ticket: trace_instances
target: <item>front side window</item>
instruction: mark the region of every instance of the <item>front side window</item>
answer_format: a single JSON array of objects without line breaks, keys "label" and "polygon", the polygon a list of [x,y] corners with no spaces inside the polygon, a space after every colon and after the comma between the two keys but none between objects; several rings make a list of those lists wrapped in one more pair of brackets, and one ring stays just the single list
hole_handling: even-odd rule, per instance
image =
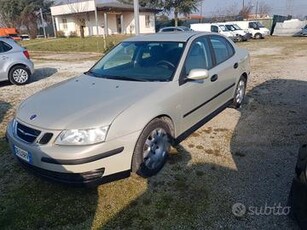
[{"label": "front side window", "polygon": [[123,42],[118,45],[98,62],[88,73],[96,77],[119,80],[142,81],[171,81],[176,70],[184,48],[185,44],[181,42]]},{"label": "front side window", "polygon": [[216,36],[211,36],[210,39],[214,52],[216,60],[216,64],[219,64],[225,61],[234,55],[234,51],[235,52],[233,47],[224,37]]},{"label": "front side window", "polygon": [[259,26],[254,22],[249,22],[249,28],[255,29],[259,29]]},{"label": "front side window", "polygon": [[191,46],[186,59],[184,69],[185,67],[186,76],[189,74],[192,69],[206,69],[208,70],[212,68],[212,57],[211,59],[209,44],[207,39],[203,37],[203,38],[196,39]]},{"label": "front side window", "polygon": [[0,41],[0,53],[3,53],[8,51],[12,49],[12,47],[8,44],[4,42]]}]

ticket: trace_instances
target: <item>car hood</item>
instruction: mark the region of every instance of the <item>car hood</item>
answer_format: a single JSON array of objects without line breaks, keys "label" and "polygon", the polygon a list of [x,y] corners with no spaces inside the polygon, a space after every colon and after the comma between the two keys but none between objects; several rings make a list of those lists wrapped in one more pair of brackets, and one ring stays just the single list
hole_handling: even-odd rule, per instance
[{"label": "car hood", "polygon": [[147,82],[125,81],[97,78],[85,75],[81,76],[53,86],[34,95],[25,100],[19,107],[16,115],[17,119],[34,126],[46,129],[75,129],[90,128],[107,125],[110,125],[115,118],[124,110],[136,102],[157,90],[166,83],[156,82]]}]

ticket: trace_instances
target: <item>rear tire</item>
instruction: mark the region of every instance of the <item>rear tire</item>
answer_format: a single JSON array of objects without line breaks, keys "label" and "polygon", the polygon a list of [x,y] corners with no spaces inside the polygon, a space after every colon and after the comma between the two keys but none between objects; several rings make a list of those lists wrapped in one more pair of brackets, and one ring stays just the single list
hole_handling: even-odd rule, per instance
[{"label": "rear tire", "polygon": [[172,133],[171,126],[168,121],[168,119],[158,118],[151,121],[144,129],[138,139],[134,152],[132,162],[132,171],[143,177],[149,177],[154,175],[160,171],[166,162],[171,146],[172,140]]},{"label": "rear tire", "polygon": [[260,33],[256,33],[254,37],[256,38],[254,39],[261,39],[262,38],[262,34]]},{"label": "rear tire", "polygon": [[234,108],[240,108],[244,99],[246,90],[246,85],[247,79],[245,77],[241,76],[238,82],[235,92],[233,102],[232,104]]},{"label": "rear tire", "polygon": [[23,85],[29,82],[31,73],[30,74],[29,68],[28,70],[25,66],[19,65],[15,65],[17,66],[12,67],[10,71],[9,70],[9,75],[8,77],[10,82],[15,85]]}]

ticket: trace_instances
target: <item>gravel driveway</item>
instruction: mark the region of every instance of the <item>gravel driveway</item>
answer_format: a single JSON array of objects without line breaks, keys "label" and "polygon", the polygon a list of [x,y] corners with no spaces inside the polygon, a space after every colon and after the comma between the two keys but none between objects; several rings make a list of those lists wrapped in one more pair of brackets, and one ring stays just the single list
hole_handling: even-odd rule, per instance
[{"label": "gravel driveway", "polygon": [[[293,38],[293,42],[285,39],[269,38],[265,41],[252,41],[241,45],[250,49],[252,70],[248,85],[247,97],[242,108],[238,110],[230,109],[225,110],[180,144],[160,174],[148,180],[131,179],[100,186],[97,191],[98,196],[109,190],[116,193],[125,192],[126,184],[135,184],[134,195],[127,197],[127,202],[119,208],[106,220],[100,217],[99,213],[107,210],[106,206],[100,206],[101,199],[111,199],[113,204],[118,204],[113,195],[105,195],[98,198],[95,216],[89,222],[92,229],[103,225],[112,227],[117,226],[135,209],[144,209],[137,206],[140,200],[146,206],[145,200],[156,200],[160,199],[159,193],[167,191],[171,194],[179,194],[178,197],[173,197],[167,201],[171,203],[191,202],[195,208],[199,208],[195,215],[195,210],[189,210],[194,214],[189,217],[189,222],[181,221],[181,216],[171,208],[160,215],[155,214],[159,219],[156,224],[146,223],[152,228],[175,228],[188,229],[192,227],[200,229],[216,229],[220,228],[233,229],[297,229],[296,224],[285,215],[287,211],[287,199],[294,174],[297,153],[299,146],[307,141],[307,71],[306,67],[307,59],[307,49],[299,46],[307,41],[302,38]],[[10,85],[6,83],[0,83],[0,137],[4,132],[7,122],[12,118],[17,105],[25,98],[44,88],[72,77],[78,73],[86,71],[95,61],[89,60],[85,61],[75,60],[67,62],[55,60],[51,61],[42,61],[35,59],[36,72],[33,77],[33,81],[29,85],[20,87]],[[180,191],[170,192],[169,187],[172,180],[170,176],[179,177],[177,187]],[[139,227],[141,222],[135,215],[126,227]],[[182,206],[181,212],[185,213],[186,206]],[[204,208],[199,207],[205,201]],[[283,44],[284,39],[288,45]],[[141,184],[139,189],[136,184]],[[128,205],[133,201],[133,205]]]}]

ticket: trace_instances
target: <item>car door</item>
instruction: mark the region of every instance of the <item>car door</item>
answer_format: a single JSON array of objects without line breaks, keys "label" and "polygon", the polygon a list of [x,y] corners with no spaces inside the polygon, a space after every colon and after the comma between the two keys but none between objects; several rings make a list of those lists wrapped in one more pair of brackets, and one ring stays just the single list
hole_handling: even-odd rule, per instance
[{"label": "car door", "polygon": [[12,47],[6,43],[2,41],[0,41],[0,73],[0,81],[7,80],[8,74],[6,70],[6,62],[9,60],[8,51],[12,49]]},{"label": "car door", "polygon": [[217,75],[217,83],[215,86],[219,95],[214,102],[214,106],[217,108],[222,105],[226,103],[227,101],[233,97],[236,81],[236,80],[240,75],[239,64],[240,66],[239,60],[237,60],[235,54],[235,50],[231,43],[225,38],[221,36],[215,35],[211,35],[209,39],[212,47],[214,60],[214,66],[211,71],[213,73]]},{"label": "car door", "polygon": [[[180,102],[181,110],[181,116],[182,120],[181,125],[181,131],[183,132],[187,130],[207,116],[213,112],[215,108],[214,105],[214,97],[216,94],[216,83],[214,74],[210,70],[213,66],[209,43],[208,36],[204,36],[196,39],[191,43],[182,71],[180,79],[181,104]],[[209,70],[209,78],[202,80],[187,80],[186,78],[192,69],[205,69]]]}]

